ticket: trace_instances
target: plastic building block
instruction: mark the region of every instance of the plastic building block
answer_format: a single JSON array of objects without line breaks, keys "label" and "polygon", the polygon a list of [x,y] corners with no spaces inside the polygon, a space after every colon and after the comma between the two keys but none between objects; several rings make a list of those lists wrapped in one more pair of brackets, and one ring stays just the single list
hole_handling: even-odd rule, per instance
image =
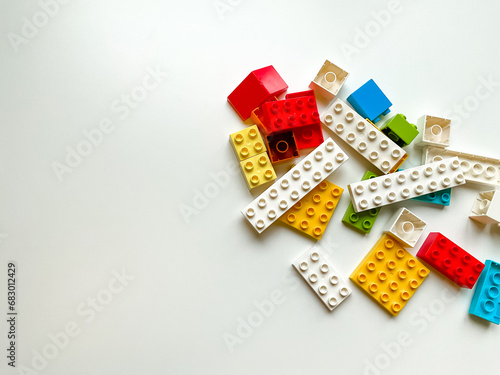
[{"label": "plastic building block", "polygon": [[243,215],[250,223],[254,227],[257,232],[261,233],[284,214],[291,206],[297,202],[313,189],[335,170],[349,159],[343,150],[329,137],[324,143],[314,150],[252,202],[241,211]]},{"label": "plastic building block", "polygon": [[348,77],[349,73],[345,71],[336,65],[332,63],[327,59],[316,76],[313,81],[310,82],[309,88],[314,90],[318,94],[319,94],[325,98],[329,101],[333,100],[340,90]]},{"label": "plastic building block", "polygon": [[450,205],[451,197],[451,188],[449,188],[440,191],[412,198],[412,200],[420,201],[444,206],[448,206]]},{"label": "plastic building block", "polygon": [[292,131],[288,131],[290,132],[286,132],[268,136],[266,138],[266,145],[269,152],[270,158],[272,163],[275,163],[288,161],[299,156],[299,154],[294,135]]},{"label": "plastic building block", "polygon": [[416,255],[430,266],[461,287],[472,289],[484,268],[484,264],[441,234],[437,232],[431,232]]},{"label": "plastic building block", "polygon": [[500,264],[491,260],[486,260],[484,269],[478,281],[470,306],[469,313],[489,321],[498,325],[500,322]]},{"label": "plastic building block", "polygon": [[428,275],[429,271],[424,265],[403,248],[401,244],[388,235],[384,234],[353,272],[349,278],[362,289],[375,301],[389,313],[394,316],[397,316]]},{"label": "plastic building block", "polygon": [[403,207],[395,213],[389,222],[390,224],[388,229],[383,232],[392,236],[399,242],[403,244],[407,247],[414,247],[428,224],[407,209]]},{"label": "plastic building block", "polygon": [[318,123],[295,128],[292,130],[296,143],[298,151],[299,150],[310,148],[314,148],[318,146],[324,142],[323,134],[322,132],[321,125],[322,124]]},{"label": "plastic building block", "polygon": [[458,158],[452,158],[412,168],[382,176],[365,181],[358,182],[348,185],[348,187],[355,212],[364,211],[373,208],[379,207],[415,197],[460,185],[466,183],[461,170]]},{"label": "plastic building block", "polygon": [[244,176],[245,176],[245,180],[250,191],[251,190],[257,187],[272,181],[277,178],[276,174],[266,152],[264,152],[247,159],[240,162],[240,166]]},{"label": "plastic building block", "polygon": [[343,189],[332,183],[324,180],[281,217],[279,220],[316,240],[320,240],[340,199]]},{"label": "plastic building block", "polygon": [[417,128],[421,131],[416,139],[416,146],[431,146],[444,148],[449,147],[450,143],[451,120],[443,118],[425,115],[417,119]]},{"label": "plastic building block", "polygon": [[254,117],[257,117],[264,134],[269,135],[291,130],[293,128],[313,124],[319,124],[319,115],[315,98],[312,90],[302,92],[287,94],[284,100],[273,101],[267,101],[260,106],[255,112]]},{"label": "plastic building block", "polygon": [[[260,118],[259,117],[261,114],[260,106],[256,108],[251,112],[251,118],[255,123],[258,127],[262,134],[267,134],[267,130],[262,123]],[[264,102],[272,102],[277,101],[279,100],[275,95]]]},{"label": "plastic building block", "polygon": [[408,146],[415,138],[419,133],[416,126],[412,124],[407,121],[405,116],[401,114],[397,114],[386,122],[380,129],[386,135],[399,146],[402,147]]},{"label": "plastic building block", "polygon": [[466,181],[488,186],[500,186],[500,160],[492,158],[484,157],[472,154],[469,154],[442,148],[432,147],[428,146],[424,153],[424,159],[426,163],[443,160],[449,158],[458,157],[460,164],[462,170]]},{"label": "plastic building block", "polygon": [[[379,214],[380,208],[376,208],[357,213],[353,210],[352,202],[350,202],[348,208],[345,213],[342,222],[348,226],[362,232],[366,234],[370,233],[371,230]],[[362,178],[362,181],[368,179],[377,177],[377,175],[369,171],[366,171]]]},{"label": "plastic building block", "polygon": [[240,131],[234,133],[230,135],[230,140],[234,150],[240,161],[241,161],[259,154],[266,151],[263,140],[257,126],[254,125]]},{"label": "plastic building block", "polygon": [[374,81],[371,79],[351,94],[347,99],[347,100],[358,113],[365,118],[367,118],[374,123],[377,123],[382,115],[387,115],[390,111],[392,104]]},{"label": "plastic building block", "polygon": [[372,124],[364,119],[340,99],[336,99],[322,115],[321,120],[325,127],[330,131],[339,137],[378,169],[385,174],[396,171],[408,156],[406,152],[392,141],[376,127]]},{"label": "plastic building block", "polygon": [[318,246],[316,246],[307,251],[294,262],[293,266],[296,270],[303,278],[330,311],[332,311],[344,300],[351,294],[351,290],[345,281],[341,278],[339,274],[327,260],[328,259]]},{"label": "plastic building block", "polygon": [[476,198],[474,205],[469,216],[473,220],[477,221],[484,224],[496,224],[500,225],[500,190],[493,190],[479,193]]},{"label": "plastic building block", "polygon": [[252,111],[273,96],[278,96],[283,93],[288,89],[287,85],[272,65],[251,72],[236,88],[228,97],[228,101],[238,114],[243,121],[247,120],[250,116]]}]

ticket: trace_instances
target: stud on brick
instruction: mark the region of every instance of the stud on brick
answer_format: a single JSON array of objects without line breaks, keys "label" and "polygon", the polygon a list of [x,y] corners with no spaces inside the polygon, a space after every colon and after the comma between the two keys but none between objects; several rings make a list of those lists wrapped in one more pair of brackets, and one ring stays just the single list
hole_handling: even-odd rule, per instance
[{"label": "stud on brick", "polygon": [[320,240],[330,220],[343,192],[342,188],[328,181],[324,180],[316,187],[296,204],[280,218],[280,221],[315,240]]},{"label": "stud on brick", "polygon": [[353,272],[350,277],[351,281],[365,291],[368,295],[391,315],[396,316],[399,314],[406,304],[429,274],[429,270],[413,256],[405,250],[400,243],[388,235],[384,234]]},{"label": "stud on brick", "polygon": [[378,169],[385,174],[396,171],[408,156],[406,152],[396,144],[372,124],[364,119],[340,99],[336,99],[326,110],[321,117],[321,121],[327,130],[331,132],[340,138],[353,149]]},{"label": "stud on brick", "polygon": [[438,232],[432,232],[427,238],[417,254],[419,258],[456,284],[463,288],[467,288],[471,289],[474,285],[479,277],[485,265],[463,249]]},{"label": "stud on brick", "polygon": [[351,290],[347,284],[340,276],[333,267],[327,260],[326,255],[316,246],[307,251],[294,262],[293,266],[330,311],[332,311],[351,294]]},{"label": "stud on brick", "polygon": [[263,140],[257,126],[254,125],[240,131],[234,133],[230,135],[230,139],[233,149],[240,161],[244,160],[259,154],[266,151]]},{"label": "stud on brick", "polygon": [[431,163],[382,176],[365,181],[350,184],[348,187],[353,205],[354,210],[358,212],[398,202],[404,200],[438,191],[460,185],[466,183],[463,175],[458,158],[453,158]]},{"label": "stud on brick", "polygon": [[324,143],[314,150],[252,202],[241,211],[244,216],[259,234],[282,216],[291,206],[297,202],[324,180],[324,179],[348,160],[348,156],[343,151],[330,137]]},{"label": "stud on brick", "polygon": [[500,322],[500,264],[491,260],[486,260],[484,269],[477,283],[468,313],[474,315],[498,325]]},{"label": "stud on brick", "polygon": [[[381,208],[376,208],[356,213],[353,208],[352,202],[350,202],[348,208],[345,213],[342,222],[348,226],[361,232],[366,234],[370,233],[371,230],[377,218]],[[362,177],[362,181],[372,178],[378,177],[374,172],[366,171]]]}]

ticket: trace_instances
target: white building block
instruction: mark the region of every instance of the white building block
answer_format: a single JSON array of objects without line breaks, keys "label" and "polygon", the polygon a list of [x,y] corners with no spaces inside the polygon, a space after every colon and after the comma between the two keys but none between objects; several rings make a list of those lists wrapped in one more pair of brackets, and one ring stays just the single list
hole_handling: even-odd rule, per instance
[{"label": "white building block", "polygon": [[430,146],[446,148],[450,145],[451,120],[432,116],[424,115],[417,120],[417,129],[420,131],[415,141],[416,146]]},{"label": "white building block", "polygon": [[406,152],[371,123],[363,118],[344,102],[337,98],[326,110],[321,116],[321,120],[326,129],[339,137],[378,169],[385,174],[396,171],[408,156]]},{"label": "white building block", "polygon": [[272,185],[251,203],[241,211],[243,215],[260,234],[262,232],[335,170],[348,160],[348,157],[342,149],[330,138],[328,138],[281,178]]},{"label": "white building block", "polygon": [[406,208],[403,207],[395,213],[389,222],[389,228],[383,232],[392,236],[407,247],[414,247],[417,242],[423,233],[427,225],[428,224]]},{"label": "white building block", "polygon": [[470,213],[469,218],[484,224],[496,224],[500,225],[500,190],[493,190],[479,193],[476,198],[475,202]]},{"label": "white building block", "polygon": [[458,157],[462,171],[464,175],[466,182],[471,182],[483,185],[492,186],[500,186],[500,160],[492,158],[484,157],[472,154],[464,153],[447,149],[432,147],[428,147],[424,152],[424,162],[427,163],[438,161],[454,157]]},{"label": "white building block", "polygon": [[293,266],[323,302],[331,312],[344,300],[350,295],[352,291],[347,284],[339,275],[331,264],[327,260],[326,256],[318,246],[315,246],[306,252],[293,263]]},{"label": "white building block", "polygon": [[393,203],[460,185],[465,183],[464,175],[461,170],[458,158],[453,158],[412,168],[406,169],[402,171],[350,184],[348,187],[355,212],[359,212]]},{"label": "white building block", "polygon": [[345,71],[336,65],[327,60],[326,60],[314,80],[310,82],[309,88],[312,89],[330,101],[333,100],[340,90],[343,85],[349,74],[349,73]]}]

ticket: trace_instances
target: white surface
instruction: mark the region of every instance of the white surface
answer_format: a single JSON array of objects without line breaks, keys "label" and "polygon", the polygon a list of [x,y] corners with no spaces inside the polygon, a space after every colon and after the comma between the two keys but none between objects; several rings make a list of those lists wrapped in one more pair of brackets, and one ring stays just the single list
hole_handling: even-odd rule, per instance
[{"label": "white surface", "polygon": [[[351,73],[338,96],[343,99],[371,77],[382,86],[392,103],[391,114],[402,113],[412,122],[425,113],[452,119],[451,148],[498,158],[498,103],[500,99],[499,4],[491,0],[480,4],[463,1],[402,1],[398,11],[350,58],[342,52],[343,42],[353,45],[358,29],[376,28],[374,13],[388,8],[388,2],[234,1],[221,21],[211,0],[197,2],[131,1],[72,1],[15,54],[8,41],[7,32],[20,32],[23,17],[31,17],[39,8],[36,2],[3,1],[0,6],[0,192],[0,311],[5,311],[6,260],[14,260],[18,263],[19,317],[18,363],[29,366],[34,350],[41,351],[50,341],[47,334],[58,332],[73,320],[81,330],[40,374],[246,374],[363,373],[368,362],[388,365],[382,374],[490,373],[499,348],[500,328],[470,317],[468,311],[473,291],[457,289],[433,271],[397,318],[392,318],[358,289],[333,313],[324,308],[290,264],[312,245],[311,240],[279,224],[259,235],[242,218],[240,210],[259,193],[248,192],[227,137],[244,126],[225,98],[250,71],[272,63],[290,86],[290,92],[306,89],[326,57]],[[440,231],[480,260],[500,260],[500,229],[483,226],[467,218],[479,187],[469,184],[453,189],[451,206],[443,208],[409,200],[403,204],[429,223],[428,231]],[[381,235],[384,226],[399,204],[383,208],[370,234],[365,237],[340,223],[350,199],[345,193],[320,243],[341,275],[349,275]],[[81,131],[97,128],[104,118],[112,119],[112,130],[60,183],[50,165],[54,161],[64,162],[67,146],[74,148],[85,139]],[[124,270],[135,278],[93,318],[76,312],[89,297],[104,296],[114,270]],[[239,322],[258,310],[254,303],[271,299],[278,302],[271,314],[230,352],[224,341],[225,332],[235,335]],[[170,74],[129,113],[116,101],[137,87],[157,65]],[[359,179],[370,164],[348,150],[351,159],[328,179],[343,188]],[[206,201],[198,200],[201,209],[186,222],[180,212],[181,204],[191,206],[199,191],[213,189],[213,176],[231,170],[228,181]],[[421,152],[410,146],[405,168],[420,164]],[[6,367],[3,355],[0,372],[7,375],[19,373]],[[385,364],[384,346],[395,353]],[[398,339],[406,344],[400,351],[392,343]],[[4,341],[6,325],[0,324],[0,338]],[[483,82],[490,79],[497,84],[487,88]],[[410,253],[418,251],[425,235]],[[288,168],[278,167],[281,176]]]}]

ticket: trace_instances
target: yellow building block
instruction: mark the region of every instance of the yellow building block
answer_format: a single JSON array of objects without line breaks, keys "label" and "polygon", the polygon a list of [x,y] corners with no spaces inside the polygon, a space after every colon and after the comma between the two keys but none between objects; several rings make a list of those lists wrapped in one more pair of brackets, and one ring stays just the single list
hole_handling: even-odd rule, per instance
[{"label": "yellow building block", "polygon": [[242,130],[234,133],[230,135],[230,140],[234,150],[240,161],[244,160],[259,154],[266,151],[262,137],[258,129],[257,125],[254,125]]},{"label": "yellow building block", "polygon": [[343,189],[326,180],[322,182],[297,203],[278,220],[317,240],[321,239],[324,232],[336,207],[342,193]]},{"label": "yellow building block", "polygon": [[386,234],[384,234],[351,275],[349,279],[365,291],[368,295],[393,316],[397,316],[411,297],[429,274],[429,270],[418,260],[403,248],[403,246],[390,236]]},{"label": "yellow building block", "polygon": [[276,174],[271,162],[268,156],[267,152],[264,152],[247,159],[240,162],[240,166],[248,186],[249,190],[272,181],[276,179]]}]

